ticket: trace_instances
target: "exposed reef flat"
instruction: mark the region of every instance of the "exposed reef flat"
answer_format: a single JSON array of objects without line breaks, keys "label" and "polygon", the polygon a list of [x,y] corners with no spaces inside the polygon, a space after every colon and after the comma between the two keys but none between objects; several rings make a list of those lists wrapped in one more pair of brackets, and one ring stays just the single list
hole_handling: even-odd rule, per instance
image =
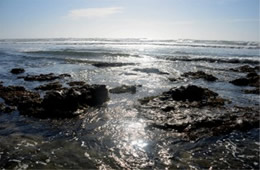
[{"label": "exposed reef flat", "polygon": [[222,98],[216,93],[208,89],[192,85],[191,85],[170,89],[169,91],[165,92],[158,96],[147,97],[140,100],[140,116],[146,118],[149,123],[148,129],[152,130],[154,128],[163,130],[172,131],[176,136],[180,136],[184,139],[195,140],[206,137],[228,133],[234,130],[238,130],[245,131],[250,129],[259,127],[260,115],[258,110],[252,108],[232,106],[228,105],[230,101]]}]

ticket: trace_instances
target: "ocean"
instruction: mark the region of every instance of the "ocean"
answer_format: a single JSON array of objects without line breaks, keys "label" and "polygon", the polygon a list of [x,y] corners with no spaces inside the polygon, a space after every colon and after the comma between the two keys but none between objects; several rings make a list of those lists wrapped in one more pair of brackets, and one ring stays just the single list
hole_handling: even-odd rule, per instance
[{"label": "ocean", "polygon": [[[109,89],[124,85],[137,86],[136,93],[123,93],[119,94],[109,93],[109,100],[104,107],[92,109],[87,113],[74,118],[66,119],[42,119],[21,115],[18,110],[10,113],[0,113],[0,168],[28,169],[44,168],[89,169],[157,169],[174,168],[191,169],[212,168],[255,169],[259,168],[259,127],[244,131],[235,130],[229,133],[204,137],[194,140],[185,140],[175,135],[170,131],[146,129],[150,121],[141,112],[139,99],[146,97],[159,95],[172,88],[189,85],[194,85],[209,89],[217,93],[221,97],[229,101],[225,106],[230,108],[243,107],[259,109],[259,94],[247,94],[242,91],[254,89],[249,86],[237,86],[229,82],[247,75],[243,72],[235,72],[230,69],[246,65],[253,67],[259,66],[260,60],[260,42],[232,41],[194,40],[187,39],[173,40],[131,39],[94,39],[61,38],[59,39],[10,39],[0,40],[0,79],[4,86],[23,86],[27,89],[33,91],[46,82],[26,81],[9,72],[13,68],[24,68],[26,72],[21,75],[33,75],[53,73],[58,74],[71,74],[71,81],[83,81],[89,84],[104,84]],[[183,73],[202,71],[217,78],[215,82],[183,77]],[[94,64],[103,64],[105,63],[118,63],[118,66],[99,67]],[[43,97],[46,92],[39,92]],[[178,81],[170,81],[171,77]],[[62,83],[66,86],[66,82],[62,79]],[[0,97],[0,102],[5,101]]]}]

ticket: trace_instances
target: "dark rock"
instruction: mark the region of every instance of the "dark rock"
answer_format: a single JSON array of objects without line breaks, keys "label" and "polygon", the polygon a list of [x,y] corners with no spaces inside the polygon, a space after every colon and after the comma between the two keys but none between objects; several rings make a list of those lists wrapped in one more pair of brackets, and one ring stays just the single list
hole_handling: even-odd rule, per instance
[{"label": "dark rock", "polygon": [[16,106],[28,100],[34,100],[36,98],[40,98],[40,96],[39,94],[34,92],[28,91],[23,87],[19,86],[11,86],[3,87],[5,86],[0,86],[0,97],[4,99],[6,104],[13,106]]},{"label": "dark rock", "polygon": [[200,71],[196,71],[198,72],[187,72],[182,75],[182,76],[186,77],[190,77],[194,79],[199,79],[201,78],[208,81],[216,81],[217,79],[217,78],[211,75],[204,73],[206,72]]},{"label": "dark rock", "polygon": [[132,94],[136,93],[136,86],[131,86],[123,85],[119,87],[116,87],[112,89],[109,90],[110,93],[117,93],[115,94],[122,93],[132,93]]},{"label": "dark rock", "polygon": [[240,78],[230,81],[230,83],[231,83],[238,86],[248,86],[259,87],[260,83],[260,76],[258,74],[254,73],[250,73],[244,78]]},{"label": "dark rock", "polygon": [[164,130],[170,130],[179,133],[184,134],[184,137],[189,139],[190,140],[196,140],[203,137],[210,136],[214,136],[221,135],[232,132],[232,131],[236,130],[245,131],[249,130],[253,128],[259,128],[259,113],[252,112],[248,112],[247,109],[242,109],[241,107],[240,112],[244,112],[245,113],[239,115],[234,113],[229,113],[229,114],[225,116],[221,116],[213,118],[214,119],[207,118],[200,120],[195,120],[192,122],[187,122],[171,124],[167,123],[161,124],[154,123],[149,125],[148,128],[153,127],[151,128],[156,128]]},{"label": "dark rock", "polygon": [[10,72],[13,74],[20,74],[25,72],[26,71],[22,68],[13,68]]},{"label": "dark rock", "polygon": [[192,85],[190,85],[186,87],[182,86],[179,88],[175,89],[171,89],[170,91],[162,93],[164,94],[162,95],[172,96],[170,97],[174,100],[181,101],[185,101],[187,100],[191,102],[194,101],[199,101],[206,100],[209,98],[214,98],[219,95],[218,94],[209,90],[205,88],[200,87]]},{"label": "dark rock", "polygon": [[107,90],[105,85],[87,85],[80,87],[76,87],[68,89],[65,89],[61,91],[51,91],[47,92],[39,106],[39,104],[37,103],[33,103],[36,108],[39,112],[38,113],[33,115],[34,116],[44,118],[48,117],[53,118],[68,118],[76,116],[82,113],[90,106],[97,106],[101,105],[108,100],[108,90]]},{"label": "dark rock", "polygon": [[259,71],[259,67],[258,66],[254,67],[252,67],[248,65],[245,65],[240,67],[234,68],[229,69],[232,71],[239,72],[247,73],[248,72],[252,72]]},{"label": "dark rock", "polygon": [[160,110],[167,112],[174,110],[175,110],[175,107],[173,106],[165,106],[160,108],[162,109]]},{"label": "dark rock", "polygon": [[65,74],[55,75],[52,73],[47,74],[33,75],[22,76],[17,78],[22,78],[26,81],[50,81],[63,78],[68,77],[72,77],[68,74]]},{"label": "dark rock", "polygon": [[240,79],[236,79],[229,82],[231,83],[238,86],[247,86],[249,83],[249,79],[245,78],[238,78]]},{"label": "dark rock", "polygon": [[167,79],[172,82],[178,81],[178,79],[176,78],[171,77]]},{"label": "dark rock", "polygon": [[9,113],[15,111],[15,107],[11,107],[4,104],[5,103],[0,103],[0,113]]},{"label": "dark rock", "polygon": [[260,66],[259,65],[254,67],[255,71],[259,72],[260,70]]},{"label": "dark rock", "polygon": [[59,78],[71,77],[71,75],[69,74],[66,73],[58,75]]},{"label": "dark rock", "polygon": [[13,106],[17,106],[18,110],[20,114],[32,116],[42,118],[66,118],[73,117],[79,114],[84,112],[88,107],[95,106],[99,106],[108,100],[108,91],[105,85],[86,85],[79,87],[74,87],[67,89],[65,88],[58,91],[51,91],[47,92],[43,99],[39,94],[34,92],[28,91],[23,87],[15,86],[10,86],[6,87],[0,86],[0,97],[4,99],[6,104]]},{"label": "dark rock", "polygon": [[123,73],[123,75],[129,75],[129,76],[133,75],[134,76],[138,74],[135,73],[131,73],[125,72],[127,73]]},{"label": "dark rock", "polygon": [[70,86],[82,86],[86,84],[85,82],[81,81],[71,81],[73,82],[66,83]]},{"label": "dark rock", "polygon": [[100,62],[95,62],[97,63],[92,63],[93,66],[98,67],[119,67],[129,65],[136,65],[133,63],[114,63]]},{"label": "dark rock", "polygon": [[171,100],[183,102],[188,102],[189,107],[195,107],[210,106],[212,107],[224,105],[226,100],[219,97],[218,98],[218,94],[206,88],[199,87],[194,85],[189,85],[187,86],[182,86],[178,88],[173,88],[166,92],[165,92],[158,96],[147,97],[143,99],[139,99],[140,104],[145,104],[149,102],[151,100],[156,99],[163,102],[166,101],[173,101]]},{"label": "dark rock", "polygon": [[54,83],[44,84],[46,85],[41,85],[35,88],[37,90],[61,90],[62,86],[59,82],[52,82]]},{"label": "dark rock", "polygon": [[143,105],[149,103],[149,101],[154,100],[152,99],[159,97],[157,96],[148,96],[150,97],[145,97],[141,99],[138,99],[138,100],[142,106]]},{"label": "dark rock", "polygon": [[144,68],[142,69],[136,68],[132,70],[135,71],[147,73],[162,74],[170,75],[168,74],[170,73],[160,71],[159,69],[153,68]]},{"label": "dark rock", "polygon": [[248,73],[246,77],[249,78],[259,77],[258,76],[258,74],[254,72],[250,72],[252,73]]},{"label": "dark rock", "polygon": [[259,108],[247,108],[225,105],[226,100],[218,97],[218,94],[208,89],[192,85],[189,86],[170,89],[169,91],[165,92],[158,96],[148,97],[140,101],[142,105],[139,106],[139,117],[141,117],[147,121],[147,130],[153,130],[157,129],[169,131],[173,136],[180,137],[186,140],[196,140],[207,137],[226,134],[235,130],[246,131],[255,128],[259,128],[260,115]]},{"label": "dark rock", "polygon": [[244,90],[244,93],[249,94],[258,94],[259,95],[260,94],[260,90],[259,87],[254,88],[256,89],[248,90]]}]

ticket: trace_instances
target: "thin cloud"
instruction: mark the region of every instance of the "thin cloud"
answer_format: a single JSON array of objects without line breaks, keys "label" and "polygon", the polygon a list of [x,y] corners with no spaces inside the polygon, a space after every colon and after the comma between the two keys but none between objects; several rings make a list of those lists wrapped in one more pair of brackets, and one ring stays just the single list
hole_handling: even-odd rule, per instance
[{"label": "thin cloud", "polygon": [[92,8],[80,9],[76,9],[69,11],[69,12],[68,16],[72,18],[95,18],[106,17],[114,14],[123,12],[123,8],[121,7],[110,7],[106,8]]},{"label": "thin cloud", "polygon": [[251,18],[248,18],[244,19],[232,19],[227,21],[230,22],[235,22],[233,23],[238,22],[259,22],[260,20],[258,19],[253,19],[255,18],[249,19]]}]

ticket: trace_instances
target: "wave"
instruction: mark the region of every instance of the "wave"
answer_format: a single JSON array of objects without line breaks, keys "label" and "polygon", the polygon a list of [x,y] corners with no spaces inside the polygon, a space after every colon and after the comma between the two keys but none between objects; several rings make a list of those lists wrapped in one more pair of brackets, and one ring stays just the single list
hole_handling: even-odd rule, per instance
[{"label": "wave", "polygon": [[90,45],[88,46],[95,45],[119,45],[117,46],[126,45],[144,45],[167,46],[175,46],[192,47],[197,48],[195,47],[206,48],[220,48],[243,49],[260,49],[260,43],[258,42],[244,41],[234,41],[212,40],[194,40],[190,39],[168,40],[163,40],[141,39],[120,39],[90,38],[84,39],[72,38],[60,38],[56,39],[4,39],[0,40],[0,43],[22,43],[26,44],[30,43],[35,44],[42,44],[65,45]]},{"label": "wave", "polygon": [[66,50],[63,50],[59,51],[28,51],[24,53],[31,54],[40,54],[47,55],[64,56],[71,56],[88,57],[107,57],[105,56],[114,57],[119,57],[117,56],[124,57],[140,57],[139,55],[123,53],[113,52],[108,52],[100,51],[102,52],[94,51],[76,51]]},{"label": "wave", "polygon": [[184,56],[180,57],[168,57],[164,58],[167,60],[176,61],[196,62],[200,62],[198,61],[213,63],[224,63],[241,64],[260,64],[260,60],[259,59],[245,58],[238,58],[233,57],[225,58],[207,57],[191,57]]}]

